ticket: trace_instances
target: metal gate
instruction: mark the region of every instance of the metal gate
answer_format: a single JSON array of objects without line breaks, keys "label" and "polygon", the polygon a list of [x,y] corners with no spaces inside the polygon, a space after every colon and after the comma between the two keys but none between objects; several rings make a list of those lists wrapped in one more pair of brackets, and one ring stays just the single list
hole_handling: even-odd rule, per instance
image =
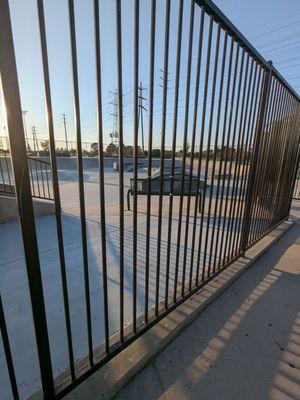
[{"label": "metal gate", "polygon": [[[82,143],[81,107],[80,109],[76,17],[73,0],[67,1],[77,150],[80,238],[84,289],[80,300],[86,305],[83,329],[87,338],[87,356],[78,361],[74,354],[74,330],[70,298],[75,287],[69,285],[55,142],[51,87],[43,0],[37,2],[55,214],[56,238],[53,243],[57,247],[68,361],[63,374],[54,369],[55,356],[49,342],[48,328],[52,317],[47,310],[45,290],[48,291],[41,269],[36,220],[33,211],[19,88],[8,0],[0,0],[0,73],[6,112],[16,194],[39,361],[40,385],[45,399],[61,398],[245,253],[245,251],[276,226],[288,218],[295,184],[295,167],[299,158],[300,108],[299,97],[270,62],[265,60],[210,0],[132,2],[132,138],[133,157],[129,164],[132,166],[133,211],[126,210],[126,186],[129,184],[124,157],[127,135],[125,133],[123,2],[116,0],[110,17],[115,26],[118,172],[111,172],[117,180],[117,212],[112,217],[108,201],[106,158],[108,152],[104,145],[102,82],[108,77],[102,74],[101,2],[94,0],[93,28],[94,30],[99,175],[99,293],[94,292],[94,279],[91,280],[90,231],[88,229]],[[15,373],[20,355],[10,342],[8,313],[0,300],[0,319],[2,340],[11,389],[15,399],[19,398],[18,374]],[[148,108],[145,129],[147,130],[147,142],[141,158],[139,132],[141,95],[140,64],[147,58]],[[149,57],[141,57],[141,43],[146,40],[141,34],[141,3],[147,3]],[[159,44],[156,32],[162,28],[163,54],[157,80],[156,48]],[[93,309],[94,296],[101,298],[101,325],[95,327]],[[157,162],[159,191],[152,192],[153,167]],[[160,146],[156,146],[155,124],[158,109]],[[144,177],[145,196],[139,194],[138,179]],[[171,73],[170,56],[174,47],[175,73]],[[179,193],[174,197],[178,176],[182,177]],[[94,338],[99,330],[103,331],[101,342],[96,344]],[[114,253],[111,253],[111,235],[115,235]],[[158,108],[155,98],[161,93],[161,103]],[[163,184],[168,179],[168,194]],[[141,159],[146,167],[141,173]],[[109,291],[116,297],[112,302]],[[180,94],[185,100],[180,104]]]}]

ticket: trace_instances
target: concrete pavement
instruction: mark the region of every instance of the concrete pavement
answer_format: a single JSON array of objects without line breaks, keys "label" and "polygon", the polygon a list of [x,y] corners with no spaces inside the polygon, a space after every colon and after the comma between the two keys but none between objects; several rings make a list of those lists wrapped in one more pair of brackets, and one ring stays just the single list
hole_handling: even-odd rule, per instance
[{"label": "concrete pavement", "polygon": [[[14,222],[0,225],[0,246],[2,250],[0,264],[1,277],[0,284],[1,294],[5,309],[13,355],[16,361],[15,366],[21,396],[27,398],[41,387],[32,320],[32,315],[19,224]],[[81,243],[81,232],[79,216],[77,175],[73,170],[59,171],[60,186],[63,214],[62,218],[72,330],[73,349],[77,367],[88,352],[84,286]],[[56,377],[68,370],[68,358],[59,261],[55,220],[54,216],[36,217],[36,223],[49,335],[54,376]],[[85,170],[85,183],[87,230],[93,340],[94,348],[101,346],[104,340],[101,255],[99,213],[99,177],[96,169]],[[105,192],[107,223],[107,235],[109,326],[111,335],[119,329],[119,239],[118,174],[108,169],[105,173]],[[125,211],[125,287],[124,291],[125,305],[125,321],[129,323],[132,319],[132,227],[133,219],[132,212]],[[140,196],[138,212],[138,280],[137,284],[138,314],[142,313],[144,306],[144,291],[145,229],[146,225],[145,196]],[[153,196],[151,210],[149,307],[153,307],[155,291],[157,236],[157,209],[158,199]],[[164,199],[162,224],[161,257],[160,298],[164,293],[168,219],[168,199]],[[3,348],[0,346],[0,400],[10,399],[9,387]],[[178,224],[178,197],[174,202],[172,229],[172,239],[176,235]],[[176,249],[176,242],[171,241],[170,280],[173,284]],[[191,238],[194,218],[190,218],[188,228],[187,265],[190,265]],[[209,223],[205,214],[203,228],[208,235],[209,244],[212,228],[212,218]],[[179,283],[182,276],[182,259],[184,251],[182,247],[180,254]],[[125,190],[129,185],[129,180],[132,174],[124,172]],[[228,219],[220,220],[226,223],[221,228],[224,234],[228,234]],[[200,259],[204,257],[204,241],[201,242]],[[197,233],[200,222],[200,215],[196,215]],[[185,217],[181,227],[185,233]],[[182,233],[181,243],[183,247],[184,236]],[[234,233],[239,237],[239,229]],[[195,258],[200,250],[195,250]],[[185,216],[185,201],[183,213]],[[199,238],[196,234],[196,244]]]},{"label": "concrete pavement", "polygon": [[207,400],[231,400],[235,399],[252,400],[283,400],[300,399],[300,218],[300,206],[299,202],[293,206],[292,214],[297,222],[289,231],[227,290],[198,316],[194,322],[157,356],[116,396],[115,400],[133,400],[143,398],[143,400],[192,400],[196,399]]}]

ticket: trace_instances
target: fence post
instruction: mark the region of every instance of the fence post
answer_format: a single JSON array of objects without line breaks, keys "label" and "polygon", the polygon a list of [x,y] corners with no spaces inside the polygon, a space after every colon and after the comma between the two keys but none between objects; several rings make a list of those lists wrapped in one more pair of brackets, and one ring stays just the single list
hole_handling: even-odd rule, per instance
[{"label": "fence post", "polygon": [[270,86],[272,74],[272,61],[269,61],[268,64],[269,68],[266,70],[264,80],[260,102],[260,106],[257,125],[255,134],[253,151],[251,159],[249,175],[246,192],[245,201],[245,206],[243,218],[243,222],[241,238],[241,249],[244,255],[247,248],[248,242],[249,233],[251,224],[251,218],[254,196],[254,186],[256,174],[256,169],[261,143],[263,130],[265,125],[266,113],[268,107],[270,90]]},{"label": "fence post", "polygon": [[25,256],[35,331],[40,367],[42,385],[45,399],[54,399],[54,387],[51,360],[44,299],[36,233],[32,200],[23,123],[16,64],[9,8],[8,0],[0,0],[0,72],[3,95],[5,104],[11,155],[13,169],[16,198],[19,212],[19,217]]}]

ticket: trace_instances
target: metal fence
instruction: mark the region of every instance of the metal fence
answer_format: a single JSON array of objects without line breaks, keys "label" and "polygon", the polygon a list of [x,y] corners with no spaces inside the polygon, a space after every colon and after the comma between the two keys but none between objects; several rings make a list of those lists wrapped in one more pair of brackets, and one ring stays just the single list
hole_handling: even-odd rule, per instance
[{"label": "metal fence", "polygon": [[[134,0],[132,54],[134,67],[133,76],[133,167],[132,182],[133,212],[125,211],[126,198],[124,164],[123,60],[122,1],[116,0],[114,13],[117,73],[118,125],[119,144],[118,149],[118,217],[115,227],[117,238],[117,272],[114,277],[119,288],[114,294],[118,307],[114,311],[115,325],[112,329],[112,304],[109,298],[108,241],[109,217],[103,155],[102,87],[100,25],[98,0],[94,0],[94,20],[99,157],[99,180],[101,279],[101,296],[103,304],[103,343],[96,348],[93,340],[96,329],[92,319],[87,222],[85,204],[86,200],[82,159],[80,106],[74,5],[73,0],[68,1],[71,46],[72,76],[76,120],[78,184],[84,281],[84,296],[88,350],[87,358],[81,363],[75,362],[69,298],[72,287],[68,287],[59,185],[55,152],[55,142],[43,0],[37,0],[48,126],[53,190],[56,208],[55,214],[64,307],[64,319],[67,341],[68,363],[62,383],[54,370],[49,342],[42,278],[30,186],[30,171],[28,167],[8,0],[0,0],[0,65],[3,95],[6,107],[16,194],[21,213],[20,219],[36,337],[42,390],[45,399],[61,398],[103,365],[245,253],[248,248],[288,217],[292,199],[295,166],[299,157],[300,114],[299,97],[272,65],[263,58],[210,0],[178,1],[175,26],[172,30],[176,45],[174,88],[170,90],[169,63],[172,1],[166,0],[164,11],[164,30],[162,97],[161,107],[159,195],[152,195],[152,149],[154,137],[154,100],[158,89],[154,78],[157,40],[157,1],[149,0],[149,77],[148,130],[145,212],[142,217],[139,208],[143,201],[137,187],[140,172],[138,168],[139,124],[138,120],[140,44],[143,39],[140,35],[140,1]],[[2,340],[14,398],[18,398],[18,386],[14,370],[18,355],[12,360],[3,307],[0,303]],[[173,197],[178,142],[182,146],[180,167],[182,182],[178,197]],[[183,130],[179,133],[179,95],[184,84]],[[188,37],[184,41],[184,5],[189,4]],[[171,161],[166,168],[165,154],[167,136],[172,141]],[[165,195],[164,184],[166,171],[169,177],[169,195]],[[167,119],[170,100],[172,104],[171,123]],[[142,218],[145,229],[141,234],[139,222]],[[187,48],[187,59],[183,62],[182,51]],[[192,83],[192,62],[196,68]],[[195,196],[190,195],[196,180]],[[203,201],[199,212],[198,203],[201,195]],[[123,295],[130,285],[130,295]]]},{"label": "metal fence", "polygon": [[299,166],[296,166],[295,171],[295,181],[293,193],[293,199],[296,200],[300,200],[300,170]]},{"label": "metal fence", "polygon": [[[51,164],[46,161],[31,157],[27,157],[30,180],[31,191],[32,197],[43,199],[53,200],[53,197],[51,185]],[[11,158],[7,151],[0,150],[0,194],[9,195],[15,195],[14,179],[12,172]]]}]

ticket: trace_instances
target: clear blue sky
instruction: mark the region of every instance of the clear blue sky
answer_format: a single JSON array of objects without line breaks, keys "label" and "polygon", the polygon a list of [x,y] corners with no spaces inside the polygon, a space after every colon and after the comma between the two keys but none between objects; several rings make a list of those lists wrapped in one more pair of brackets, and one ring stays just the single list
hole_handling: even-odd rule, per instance
[{"label": "clear blue sky", "polygon": [[[216,4],[260,52],[267,59],[272,59],[277,68],[296,90],[300,91],[300,0],[286,0],[283,7],[282,0],[215,0]],[[40,138],[47,138],[47,129],[45,113],[42,71],[38,30],[36,0],[10,0],[11,13],[12,19],[22,102],[22,108],[28,111],[27,118],[28,131],[35,124]],[[72,89],[67,4],[66,0],[45,0],[45,7],[50,65],[56,139],[64,139],[62,113],[66,113],[69,137],[74,140]],[[82,115],[82,141],[97,141],[95,103],[95,79],[92,17],[93,13],[92,0],[75,0],[79,68],[80,96]],[[109,93],[116,88],[115,36],[115,27],[114,0],[100,0],[101,17],[104,127],[105,142],[109,143],[109,133],[112,128],[112,107],[113,96]],[[133,0],[123,0],[123,6],[124,116],[125,120],[124,133],[126,143],[132,143],[133,100],[132,85],[133,57],[132,47],[133,39]],[[160,78],[159,70],[163,65],[163,49],[165,0],[158,0],[157,19],[155,81],[156,90],[154,116],[155,144],[159,144],[161,98],[162,90],[159,86]],[[140,41],[140,80],[148,87],[149,41],[150,23],[149,19],[150,1],[141,0]],[[178,0],[172,0],[171,17],[169,79],[170,97],[168,102],[167,143],[170,144],[174,87],[177,15],[178,9]],[[182,87],[180,92],[179,113],[179,144],[181,140],[183,123],[187,46],[184,44],[182,52]],[[187,43],[188,37],[189,6],[190,1],[186,0],[184,11],[183,43]],[[0,123],[0,136],[2,136],[5,123],[2,115]],[[195,61],[192,66],[192,86],[195,79]],[[195,23],[195,44],[199,26]],[[199,11],[197,7],[195,20],[199,21]],[[147,128],[147,112],[144,122]],[[149,94],[145,91],[146,99]]]}]

